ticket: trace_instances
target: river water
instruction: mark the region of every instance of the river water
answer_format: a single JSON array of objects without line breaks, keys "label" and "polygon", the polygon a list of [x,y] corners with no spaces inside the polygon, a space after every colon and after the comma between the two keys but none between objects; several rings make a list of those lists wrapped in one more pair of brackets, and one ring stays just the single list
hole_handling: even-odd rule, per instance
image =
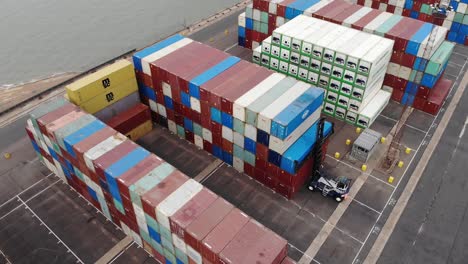
[{"label": "river water", "polygon": [[66,72],[79,72],[88,69],[134,48],[141,48],[154,42],[201,19],[208,17],[217,12],[235,4],[241,0],[1,0],[0,8],[0,87],[7,87],[31,81]]}]

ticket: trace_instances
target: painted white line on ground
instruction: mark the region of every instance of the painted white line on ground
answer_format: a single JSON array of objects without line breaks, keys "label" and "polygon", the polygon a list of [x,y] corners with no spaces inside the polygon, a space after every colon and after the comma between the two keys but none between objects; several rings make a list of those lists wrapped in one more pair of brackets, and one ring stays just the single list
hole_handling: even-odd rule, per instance
[{"label": "painted white line on ground", "polygon": [[[405,126],[417,131],[422,133],[424,134],[428,132],[421,129],[415,127],[407,124],[405,124]],[[396,123],[399,121],[397,120],[386,116],[381,114],[380,116],[389,120],[391,120],[395,122]]]},{"label": "painted white line on ground", "polygon": [[[27,200],[26,201],[26,202],[30,201],[37,196],[54,185],[60,180],[57,181],[47,187]],[[21,205],[19,205],[3,215],[3,216],[0,217],[0,220],[4,219],[6,217],[19,208],[23,206]],[[13,198],[15,198],[19,201],[21,200],[18,194]]]},{"label": "painted white line on ground", "polygon": [[5,263],[10,264],[12,263],[0,249],[0,255],[2,255],[7,262]]},{"label": "painted white line on ground", "polygon": [[238,45],[238,43],[234,43],[234,44],[225,49],[224,48],[224,52],[227,52]]},{"label": "painted white line on ground", "polygon": [[[438,127],[424,153],[421,159],[410,178],[403,192],[396,205],[392,211],[383,228],[365,260],[366,264],[376,263],[379,258],[399,219],[420,179],[425,168],[431,156],[442,136],[443,132],[447,125],[455,109],[459,102],[468,82],[468,74],[465,72],[463,79],[459,85],[458,89],[444,114]],[[408,169],[414,158],[422,145],[420,144],[404,173],[402,179],[406,174]],[[444,111],[445,101],[442,108],[434,119],[431,128],[434,124],[438,117]],[[380,215],[366,239],[365,242],[368,240],[380,217]],[[353,262],[354,263],[362,250],[364,243],[359,250]],[[397,185],[397,189],[401,182],[401,178]],[[388,201],[383,210],[384,211],[388,204]],[[395,190],[390,197],[393,197]],[[467,61],[463,67],[466,67]],[[426,133],[425,138],[426,138],[428,133]],[[456,82],[460,76],[458,76]]]},{"label": "painted white line on ground", "polygon": [[347,166],[357,171],[358,171],[364,175],[370,176],[372,178],[378,181],[383,183],[388,186],[389,186],[393,189],[396,187],[392,185],[387,182],[382,180],[377,177],[376,177],[369,173],[364,172],[361,170],[341,160],[337,159],[334,157],[328,154],[326,154],[327,157],[333,159],[338,162]]},{"label": "painted white line on ground", "polygon": [[463,136],[465,132],[465,129],[468,124],[468,115],[465,121],[464,125],[459,135],[459,139],[461,139]]},{"label": "painted white line on ground", "polygon": [[66,244],[52,231],[49,227],[34,211],[19,197],[18,198],[26,208],[27,209],[41,222],[41,224],[47,228],[50,234],[53,234],[59,242],[63,244],[67,249],[79,262],[80,263],[84,263]]},{"label": "painted white line on ground", "polygon": [[[297,251],[304,255],[306,255],[306,253],[302,251],[290,243],[288,241],[288,245],[293,248]],[[313,259],[311,258],[313,262],[318,263],[316,264],[321,264],[320,262],[315,259]]]},{"label": "painted white line on ground", "polygon": [[383,213],[377,210],[362,202],[361,202],[355,198],[353,198],[353,200],[362,206],[363,206],[379,215],[380,215],[382,214]]},{"label": "painted white line on ground", "polygon": [[13,200],[19,195],[20,195],[28,190],[38,184],[44,180],[46,179],[44,178],[43,178],[27,188],[11,198],[2,204],[1,203],[0,208],[2,207]]}]

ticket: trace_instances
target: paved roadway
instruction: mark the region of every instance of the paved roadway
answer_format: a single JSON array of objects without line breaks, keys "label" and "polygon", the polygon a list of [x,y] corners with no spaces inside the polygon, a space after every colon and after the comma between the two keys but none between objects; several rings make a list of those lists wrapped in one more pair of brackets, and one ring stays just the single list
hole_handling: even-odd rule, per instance
[{"label": "paved roadway", "polygon": [[[468,235],[467,231],[468,221],[467,211],[468,207],[468,176],[467,172],[468,152],[468,133],[467,128],[468,124],[468,90],[465,90],[455,111],[449,122],[447,127],[429,162],[396,227],[383,251],[378,263],[467,263],[468,255],[467,247],[468,243]],[[468,48],[458,46],[455,52],[452,64],[466,62],[468,54]]]}]

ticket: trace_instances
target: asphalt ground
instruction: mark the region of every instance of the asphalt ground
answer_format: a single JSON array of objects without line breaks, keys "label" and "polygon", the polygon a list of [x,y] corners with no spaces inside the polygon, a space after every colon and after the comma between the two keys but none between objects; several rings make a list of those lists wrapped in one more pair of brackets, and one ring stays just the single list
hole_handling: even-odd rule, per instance
[{"label": "asphalt ground", "polygon": [[[224,164],[218,166],[202,180],[203,184],[288,240],[290,244],[289,255],[299,261],[323,228],[331,222],[336,223],[314,256],[310,256],[315,263],[360,263],[364,259],[416,165],[438,122],[436,118],[415,110],[408,120],[401,143],[402,150],[407,146],[415,150],[400,157],[405,163],[404,168],[397,168],[391,173],[395,180],[391,185],[387,182],[389,174],[378,167],[367,174],[366,179],[339,219],[330,219],[337,207],[334,201],[303,189],[294,199],[289,201],[245,175]],[[51,174],[38,161],[22,129],[26,118],[21,118],[0,130],[2,150],[12,153],[12,159],[0,160],[0,263],[31,263],[41,259],[46,263],[91,263],[97,260],[124,237],[123,233],[110,223],[82,198]],[[444,246],[444,252],[450,252],[448,260],[463,260],[464,255],[463,246],[467,238],[463,231],[466,221],[460,213],[464,203],[464,197],[453,204],[453,190],[463,194],[463,163],[466,159],[466,134],[457,146],[456,158],[452,158],[445,174],[442,164],[446,164],[459,138],[460,128],[465,121],[466,108],[460,108],[447,130],[434,156],[443,162],[436,160],[427,169],[381,258],[382,263],[406,263],[414,256],[418,260],[426,260],[437,255],[438,245],[452,237],[454,247],[450,251]],[[158,127],[140,143],[177,167],[193,178],[215,160],[212,156],[163,129]],[[345,156],[351,147],[344,145],[346,139],[354,140],[357,136],[352,127],[336,121],[336,132],[329,147],[329,155],[325,163],[325,171],[332,175],[345,175],[356,181],[362,174],[359,163],[352,162]],[[248,60],[252,53],[235,45],[237,40],[237,16],[233,15],[199,32],[191,37]],[[392,101],[371,128],[386,134],[395,125],[402,107]],[[114,259],[112,263],[155,263],[137,244],[133,244]],[[453,56],[445,77],[459,80],[468,53],[465,48],[457,46],[457,56]],[[435,234],[442,239],[431,249],[432,229],[437,229],[442,220],[453,226],[445,237],[441,231]],[[414,234],[420,220],[425,218],[422,235]],[[411,240],[417,238],[413,251],[403,241]],[[339,151],[343,157],[337,161],[332,155]],[[457,217],[455,223],[447,221],[452,214]],[[428,204],[435,193],[439,193],[434,202]],[[466,92],[460,105],[466,102]],[[399,252],[406,252],[405,260]]]}]

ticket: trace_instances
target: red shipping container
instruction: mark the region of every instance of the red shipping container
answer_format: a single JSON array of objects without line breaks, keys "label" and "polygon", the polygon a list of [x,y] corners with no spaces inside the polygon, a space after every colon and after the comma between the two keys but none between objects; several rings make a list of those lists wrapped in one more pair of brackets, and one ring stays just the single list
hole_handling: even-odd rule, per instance
[{"label": "red shipping container", "polygon": [[384,78],[384,85],[386,85],[392,87],[394,86],[395,80],[396,77],[390,74],[386,74]]},{"label": "red shipping container", "polygon": [[417,97],[421,98],[426,99],[428,98],[431,91],[432,90],[428,88],[423,86],[419,86],[418,89],[416,96]]},{"label": "red shipping container", "polygon": [[127,134],[134,129],[144,123],[151,120],[151,116],[149,106],[142,104],[137,104],[137,105],[117,115],[106,122],[109,127],[113,128],[123,134]]},{"label": "red shipping container", "polygon": [[262,170],[260,171],[267,172],[268,170],[268,165],[269,163],[267,161],[260,159],[257,155],[255,165],[256,168]]},{"label": "red shipping container", "polygon": [[409,17],[411,13],[411,10],[407,9],[403,9],[402,15],[406,17]]},{"label": "red shipping container", "polygon": [[404,53],[402,57],[402,61],[401,65],[406,66],[404,67],[412,68],[416,59],[416,56],[410,54]]},{"label": "red shipping container", "polygon": [[449,93],[452,86],[453,81],[446,79],[440,79],[433,89],[424,108],[424,111],[433,115],[437,115],[445,100]]},{"label": "red shipping container", "polygon": [[222,139],[222,149],[227,152],[231,154],[233,153],[233,143],[223,138]]},{"label": "red shipping container", "polygon": [[268,159],[268,147],[262,144],[258,143],[256,143],[256,157],[262,160],[267,161]]},{"label": "red shipping container", "polygon": [[248,163],[246,162],[244,162],[244,173],[250,176],[254,177],[255,173],[255,167],[254,167]]},{"label": "red shipping container", "polygon": [[399,78],[395,78],[394,86],[393,87],[399,90],[404,91],[407,85],[408,81],[404,79]]},{"label": "red shipping container", "polygon": [[396,101],[397,102],[401,102],[402,99],[404,94],[404,91],[401,91],[397,89],[393,89],[392,96],[391,95],[392,100]]},{"label": "red shipping container", "polygon": [[182,112],[182,104],[179,102],[173,102],[174,110],[175,113],[181,114]]},{"label": "red shipping container", "polygon": [[175,118],[174,120],[177,125],[184,126],[184,118],[181,114],[175,113]]},{"label": "red shipping container", "polygon": [[218,225],[203,239],[202,246],[201,250],[202,256],[212,263],[219,263],[219,255],[221,252],[245,225],[249,221],[249,217],[238,209],[236,207],[230,211]]},{"label": "red shipping container", "polygon": [[[254,178],[259,182],[266,185],[266,175],[265,171],[262,170],[258,168],[255,168],[255,172],[253,176],[252,175],[250,175]],[[244,170],[245,168],[245,163],[244,165]]]},{"label": "red shipping container", "polygon": [[262,67],[257,66],[252,64],[252,67],[248,67],[250,74],[239,75],[232,83],[227,82],[226,85],[221,86],[211,92],[217,93],[219,88],[223,87],[219,94],[221,98],[221,109],[222,111],[231,115],[233,114],[233,102],[243,95],[262,81],[272,74],[273,72]]},{"label": "red shipping container", "polygon": [[[343,10],[338,14],[331,19],[331,21],[338,24],[342,24],[347,18],[362,8],[362,6],[358,5],[352,5],[346,9]],[[361,0],[363,1],[365,0]]]},{"label": "red shipping container", "polygon": [[39,127],[40,132],[43,134],[47,135],[47,131],[46,126],[51,123],[60,118],[72,112],[73,111],[80,110],[78,109],[80,108],[73,104],[68,103],[42,116],[36,120]]},{"label": "red shipping container", "polygon": [[427,100],[423,98],[417,97],[415,97],[412,107],[419,110],[424,111],[424,108],[427,102]]},{"label": "red shipping container", "polygon": [[[211,131],[213,135],[219,135],[219,137],[222,133],[222,125],[214,121],[211,121]],[[219,145],[221,145],[220,143]]]},{"label": "red shipping container", "polygon": [[331,22],[335,22],[334,17],[335,17],[344,11],[350,8],[352,7],[350,6],[354,6],[356,5],[346,2],[342,2],[342,4],[338,7],[334,9],[331,10],[325,14],[324,13],[325,20]]},{"label": "red shipping container", "polygon": [[382,11],[374,9],[368,13],[363,17],[354,23],[353,22],[352,28],[357,29],[362,31],[364,27],[370,23],[372,21],[378,16],[383,13]]},{"label": "red shipping container", "polygon": [[418,13],[421,9],[422,3],[424,2],[417,1],[413,1],[413,5],[412,10],[418,11]]},{"label": "red shipping container", "polygon": [[222,136],[220,135],[222,134],[212,134],[212,144],[216,145],[217,146],[222,148],[223,140]]},{"label": "red shipping container", "polygon": [[209,142],[205,140],[203,140],[203,149],[209,153],[212,153],[212,143]]},{"label": "red shipping container", "polygon": [[179,171],[174,171],[156,186],[150,190],[145,193],[141,198],[144,212],[155,219],[157,219],[155,212],[155,209],[159,204],[163,200],[187,181],[190,179]]},{"label": "red shipping container", "polygon": [[47,133],[43,133],[44,136],[46,136],[53,141],[57,141],[54,134],[57,130],[67,125],[85,115],[86,115],[86,113],[80,109],[78,109],[72,111],[68,113],[48,124],[46,126]]},{"label": "red shipping container", "polygon": [[127,199],[131,201],[129,190],[130,186],[134,184],[139,180],[144,177],[150,172],[164,162],[158,157],[154,155],[149,155],[149,156],[117,178],[117,183],[119,190],[120,194]]},{"label": "red shipping container", "polygon": [[194,110],[190,110],[191,112],[191,118],[194,123],[201,124],[201,118],[202,120],[201,114]]},{"label": "red shipping container", "polygon": [[323,7],[312,14],[312,17],[318,18],[324,20],[327,18],[326,15],[329,12],[336,9],[341,8],[339,7],[345,4],[345,2],[343,1],[333,1]]},{"label": "red shipping container", "polygon": [[396,6],[392,5],[387,5],[387,7],[386,11],[390,13],[394,13],[396,8]]},{"label": "red shipping container", "polygon": [[185,235],[185,229],[205,211],[218,197],[218,196],[208,189],[204,188],[198,193],[189,201],[175,213],[170,217],[170,222],[171,232],[175,234],[180,238],[184,239]]},{"label": "red shipping container", "polygon": [[194,133],[189,131],[190,130],[185,130],[185,139],[190,142],[193,143],[194,143]]},{"label": "red shipping container", "polygon": [[215,227],[231,212],[234,206],[223,199],[219,198],[215,201],[186,228],[185,233],[184,239],[187,245],[193,248],[196,252],[201,252],[202,241],[211,231]]},{"label": "red shipping container", "polygon": [[286,7],[292,3],[296,1],[297,0],[285,0],[278,3],[277,4],[277,15],[281,17],[285,17]]},{"label": "red shipping container", "polygon": [[93,161],[94,168],[97,175],[101,179],[106,183],[106,178],[104,172],[107,168],[135,149],[137,148],[137,144],[136,144],[130,140],[126,140],[114,148],[110,150]]},{"label": "red shipping container", "polygon": [[220,263],[226,264],[239,263],[266,263],[279,264],[286,257],[287,251],[287,241],[280,237],[257,222],[255,220],[251,219],[238,233],[235,237],[223,250],[220,255]]},{"label": "red shipping container", "polygon": [[175,111],[166,108],[166,117],[169,121],[170,120],[174,121],[175,119]]}]

